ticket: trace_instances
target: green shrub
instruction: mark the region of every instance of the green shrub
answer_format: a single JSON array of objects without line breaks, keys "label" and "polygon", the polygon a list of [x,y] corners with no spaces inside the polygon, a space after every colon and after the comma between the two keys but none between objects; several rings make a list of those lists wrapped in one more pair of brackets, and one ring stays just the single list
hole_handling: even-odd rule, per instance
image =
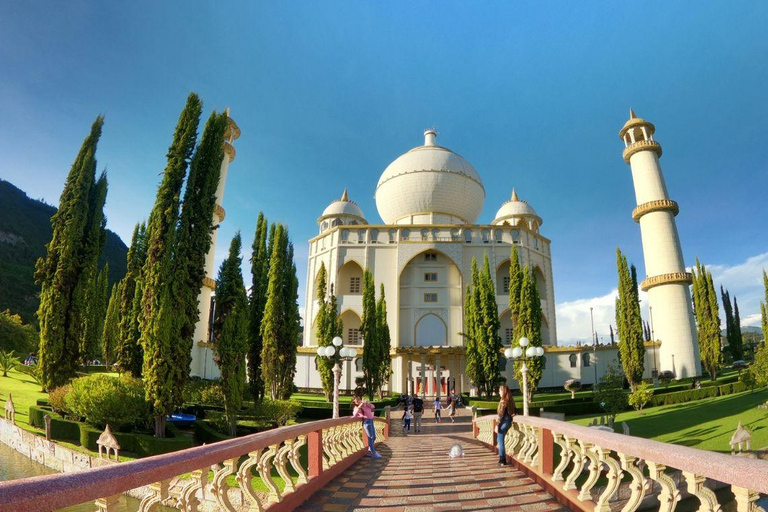
[{"label": "green shrub", "polygon": [[286,400],[273,400],[265,398],[255,406],[254,415],[261,419],[276,423],[281,426],[287,424],[287,422],[295,418],[302,409],[302,404],[296,401]]},{"label": "green shrub", "polygon": [[637,386],[635,390],[629,394],[628,399],[629,404],[638,411],[642,411],[643,407],[653,398],[653,392],[649,383],[643,382]]},{"label": "green shrub", "polygon": [[49,392],[49,404],[54,411],[64,416],[71,414],[71,411],[66,404],[65,400],[67,395],[72,389],[71,383],[66,385],[61,386]]},{"label": "green shrub", "polygon": [[29,411],[29,425],[39,428],[45,428],[44,416],[49,413],[49,411],[40,407],[36,406],[30,406]]},{"label": "green shrub", "polygon": [[224,402],[224,396],[220,380],[205,380],[198,378],[191,378],[184,384],[183,391],[183,401],[188,404],[211,405],[219,405],[223,406]]},{"label": "green shrub", "polygon": [[87,423],[99,429],[103,429],[108,423],[113,430],[118,431],[135,426],[147,420],[149,413],[148,405],[145,401],[143,386],[140,380],[123,374],[119,379],[101,374],[95,374],[75,379],[72,383],[72,389],[66,396],[65,402],[72,414],[84,418]]},{"label": "green shrub", "polygon": [[80,437],[80,423],[75,421],[67,420],[59,417],[51,416],[51,439],[78,441]]},{"label": "green shrub", "polygon": [[195,441],[199,443],[212,443],[232,438],[230,436],[220,433],[206,420],[199,420],[195,422],[194,433]]},{"label": "green shrub", "polygon": [[[149,434],[112,432],[120,446],[121,451],[130,452],[141,457],[156,455],[193,447],[193,440],[183,435],[176,427],[169,423],[166,427],[166,438],[156,438]],[[98,451],[98,439],[103,431],[95,429],[84,423],[80,423],[80,445],[92,451]]]},{"label": "green shrub", "polygon": [[19,358],[15,356],[13,350],[8,351],[0,350],[0,372],[2,372],[2,377],[7,377],[7,372],[11,370],[15,367],[20,364]]}]

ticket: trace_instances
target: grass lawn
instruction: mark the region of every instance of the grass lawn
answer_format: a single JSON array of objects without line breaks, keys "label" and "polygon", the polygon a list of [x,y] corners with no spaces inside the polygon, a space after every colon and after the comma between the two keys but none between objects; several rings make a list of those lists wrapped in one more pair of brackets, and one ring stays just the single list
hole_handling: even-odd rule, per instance
[{"label": "grass lawn", "polygon": [[[740,420],[753,434],[751,446],[754,450],[768,448],[768,411],[756,408],[759,404],[765,403],[767,398],[765,389],[712,398],[687,403],[663,406],[646,409],[641,412],[624,412],[617,415],[616,422],[627,421],[632,435],[668,443],[687,446],[699,449],[730,453],[729,441]],[[577,417],[568,421],[585,426],[599,415]]]},{"label": "grass lawn", "polygon": [[[305,402],[317,402],[328,403],[324,395],[319,393],[295,393],[291,395],[291,399],[293,400]],[[341,395],[340,393],[339,399],[340,403],[351,403],[352,396],[348,395]]]},{"label": "grass lawn", "polygon": [[13,369],[9,371],[7,377],[0,377],[0,399],[4,405],[7,400],[9,393],[12,394],[14,405],[16,412],[16,423],[22,423],[21,427],[29,427],[29,407],[35,405],[37,400],[48,397],[47,393],[41,391],[41,387],[34,382],[32,378]]}]

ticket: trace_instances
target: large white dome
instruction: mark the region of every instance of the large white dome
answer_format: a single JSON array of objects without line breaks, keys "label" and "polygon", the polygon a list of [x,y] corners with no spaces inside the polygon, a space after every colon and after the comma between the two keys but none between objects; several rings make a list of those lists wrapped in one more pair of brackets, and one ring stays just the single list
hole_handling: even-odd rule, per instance
[{"label": "large white dome", "polygon": [[381,176],[376,189],[375,198],[378,211],[385,224],[434,223],[475,224],[482,213],[485,197],[485,190],[480,176],[473,166],[461,156],[446,148],[435,145],[436,132],[428,129],[425,133],[425,144],[415,148],[402,155],[389,165]]}]

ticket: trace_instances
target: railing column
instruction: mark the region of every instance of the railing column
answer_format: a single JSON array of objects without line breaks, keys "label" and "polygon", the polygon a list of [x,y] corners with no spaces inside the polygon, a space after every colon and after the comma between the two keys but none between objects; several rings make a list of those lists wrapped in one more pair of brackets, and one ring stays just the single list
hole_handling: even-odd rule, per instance
[{"label": "railing column", "polygon": [[389,439],[390,434],[391,422],[391,406],[386,406],[385,409],[384,407],[386,423],[384,429],[384,440]]},{"label": "railing column", "polygon": [[[323,449],[322,430],[318,430],[309,433],[308,438],[308,455],[309,475],[311,479],[319,476],[323,473]],[[366,439],[363,443],[367,443]]]},{"label": "railing column", "polygon": [[121,495],[119,494],[114,495],[100,498],[95,501],[95,504],[97,508],[97,512],[116,512],[118,509],[118,502]]},{"label": "railing column", "polygon": [[497,436],[496,429],[498,422],[497,424],[497,419],[494,418],[492,421],[492,431],[491,429],[492,435],[492,446],[497,447]]},{"label": "railing column", "polygon": [[543,428],[540,428],[538,434],[539,454],[539,471],[544,474],[552,475],[554,471],[554,438],[551,430]]}]

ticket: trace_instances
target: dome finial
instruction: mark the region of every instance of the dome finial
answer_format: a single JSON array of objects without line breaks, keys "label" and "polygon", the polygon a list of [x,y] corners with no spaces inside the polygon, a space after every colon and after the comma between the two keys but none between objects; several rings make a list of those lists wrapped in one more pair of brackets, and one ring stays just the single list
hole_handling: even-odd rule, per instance
[{"label": "dome finial", "polygon": [[341,201],[349,202],[348,192],[346,188],[345,188],[341,197]]},{"label": "dome finial", "polygon": [[437,133],[436,129],[434,128],[429,128],[424,131],[425,141],[424,145],[427,146],[435,146],[435,140]]},{"label": "dome finial", "polygon": [[637,117],[633,109],[631,107],[629,113],[630,119],[635,119]]},{"label": "dome finial", "polygon": [[514,187],[512,193],[511,197],[511,201],[519,201],[516,191]]}]

